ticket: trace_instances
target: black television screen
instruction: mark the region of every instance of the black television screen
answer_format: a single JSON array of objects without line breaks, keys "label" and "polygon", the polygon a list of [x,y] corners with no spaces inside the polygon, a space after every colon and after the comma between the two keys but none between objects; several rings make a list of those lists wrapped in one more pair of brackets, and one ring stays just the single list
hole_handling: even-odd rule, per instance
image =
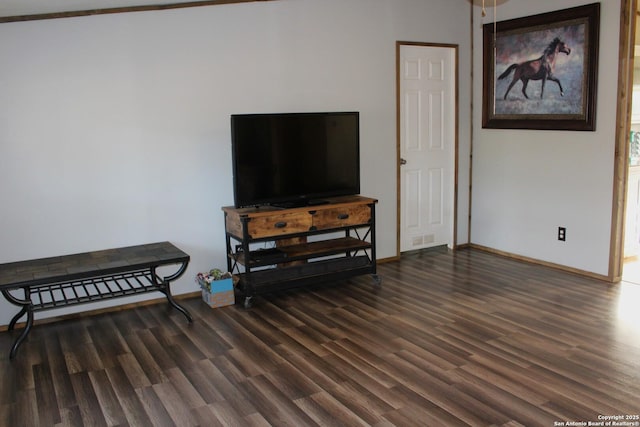
[{"label": "black television screen", "polygon": [[320,203],[327,197],[360,194],[359,145],[359,112],[324,112],[320,113],[246,114],[231,115],[234,198],[236,207],[267,205],[293,206]]}]

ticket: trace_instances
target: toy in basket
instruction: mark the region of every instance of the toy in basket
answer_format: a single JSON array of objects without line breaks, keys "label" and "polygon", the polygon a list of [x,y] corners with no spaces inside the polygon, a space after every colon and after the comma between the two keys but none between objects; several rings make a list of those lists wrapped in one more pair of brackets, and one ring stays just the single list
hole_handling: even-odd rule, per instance
[{"label": "toy in basket", "polygon": [[203,301],[213,308],[231,305],[235,303],[233,280],[231,273],[224,273],[218,269],[213,269],[206,273],[197,273],[196,280],[201,288]]}]

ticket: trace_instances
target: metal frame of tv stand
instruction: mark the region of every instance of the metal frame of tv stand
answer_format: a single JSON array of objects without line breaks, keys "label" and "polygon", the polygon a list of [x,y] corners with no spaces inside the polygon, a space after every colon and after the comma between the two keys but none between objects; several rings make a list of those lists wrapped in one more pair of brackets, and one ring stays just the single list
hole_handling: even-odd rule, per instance
[{"label": "metal frame of tv stand", "polygon": [[[239,275],[240,279],[236,288],[244,299],[244,308],[250,308],[254,296],[286,289],[296,288],[334,280],[338,280],[360,275],[370,274],[375,284],[379,286],[382,281],[377,272],[375,240],[375,204],[368,204],[371,211],[371,219],[369,223],[351,225],[329,229],[316,230],[252,239],[248,232],[249,217],[241,217],[243,237],[226,232],[227,264],[228,271]],[[286,256],[286,249],[297,245],[251,250],[252,245],[283,240],[327,234],[335,234],[344,232],[344,238],[322,240],[318,242],[306,242],[299,245],[312,247],[316,244],[342,242],[346,245],[334,249],[320,250],[297,256]],[[264,259],[254,258],[264,251],[274,251],[275,255],[268,256]],[[231,245],[232,239],[240,244]]]}]

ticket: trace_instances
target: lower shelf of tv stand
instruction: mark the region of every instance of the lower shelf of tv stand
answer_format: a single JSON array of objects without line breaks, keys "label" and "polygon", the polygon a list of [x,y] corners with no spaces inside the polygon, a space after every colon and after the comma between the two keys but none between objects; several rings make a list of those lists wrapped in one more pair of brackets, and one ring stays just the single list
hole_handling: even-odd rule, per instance
[{"label": "lower shelf of tv stand", "polygon": [[367,255],[327,259],[282,267],[253,271],[249,274],[240,272],[237,287],[241,297],[245,297],[245,306],[248,307],[253,296],[276,291],[349,278],[355,276],[367,274],[372,274],[376,283],[381,283],[376,275],[376,268]]},{"label": "lower shelf of tv stand", "polygon": [[242,251],[231,255],[237,262],[243,265],[248,265],[252,267],[269,265],[313,258],[317,258],[346,253],[352,253],[368,249],[372,246],[369,242],[350,237],[345,237],[313,242],[307,242],[273,248],[265,250],[261,249],[250,252],[248,259]]}]

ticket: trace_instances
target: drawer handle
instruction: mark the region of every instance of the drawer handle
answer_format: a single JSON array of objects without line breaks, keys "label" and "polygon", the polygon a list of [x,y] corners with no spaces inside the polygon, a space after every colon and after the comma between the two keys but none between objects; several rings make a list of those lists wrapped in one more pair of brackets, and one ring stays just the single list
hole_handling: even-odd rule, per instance
[{"label": "drawer handle", "polygon": [[283,228],[287,226],[287,223],[283,221],[279,221],[281,222],[276,222],[274,225],[275,228]]},{"label": "drawer handle", "polygon": [[344,220],[349,218],[349,214],[343,213],[345,214],[340,214],[336,217],[340,220]]}]

